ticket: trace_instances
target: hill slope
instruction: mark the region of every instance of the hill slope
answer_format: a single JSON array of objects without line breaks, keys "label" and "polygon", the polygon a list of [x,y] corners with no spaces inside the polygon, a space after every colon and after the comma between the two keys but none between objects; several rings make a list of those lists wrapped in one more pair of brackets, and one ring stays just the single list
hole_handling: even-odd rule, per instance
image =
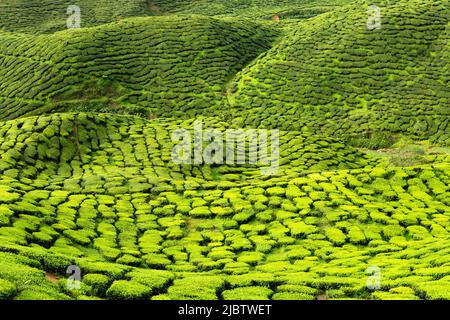
[{"label": "hill slope", "polygon": [[116,1],[102,0],[95,1],[87,0],[80,0],[75,3],[73,1],[63,0],[3,0],[0,4],[0,29],[7,31],[23,32],[32,34],[41,33],[51,33],[66,29],[67,20],[70,15],[67,12],[68,7],[72,5],[77,5],[80,9],[82,27],[89,27],[119,20],[127,17],[144,16],[152,14],[146,0],[114,0]]},{"label": "hill slope", "polygon": [[117,0],[113,1],[103,0],[96,1],[88,0],[80,0],[75,3],[67,0],[5,0],[0,3],[0,29],[34,34],[39,33],[51,33],[65,29],[68,17],[67,8],[71,5],[77,5],[81,12],[81,27],[90,27],[108,23],[130,17],[162,15],[186,15],[197,14],[209,16],[230,16],[239,18],[260,18],[269,19],[274,15],[278,15],[283,19],[304,19],[333,10],[341,5],[349,2],[351,0],[292,0],[276,1],[254,0],[250,1],[230,0],[187,1],[157,0]]},{"label": "hill slope", "polygon": [[94,28],[64,31],[49,35],[34,36],[21,34],[0,33],[0,67],[4,71],[0,76],[0,119],[11,119],[23,116],[77,109],[79,111],[119,111],[128,106],[128,112],[154,116],[184,117],[222,106],[224,85],[245,65],[265,50],[269,49],[278,32],[249,21],[227,21],[204,17],[148,17],[130,19]]},{"label": "hill slope", "polygon": [[450,93],[449,61],[448,57],[450,48],[449,25],[450,7],[448,1],[422,1],[401,1],[393,3],[381,3],[381,29],[370,30],[366,27],[368,2],[359,1],[335,11],[301,23],[266,54],[243,70],[231,87],[232,95],[232,108],[236,117],[241,117],[246,125],[275,127],[298,130],[305,127],[313,131],[343,135],[374,131],[401,132],[420,139],[429,139],[449,145]]}]

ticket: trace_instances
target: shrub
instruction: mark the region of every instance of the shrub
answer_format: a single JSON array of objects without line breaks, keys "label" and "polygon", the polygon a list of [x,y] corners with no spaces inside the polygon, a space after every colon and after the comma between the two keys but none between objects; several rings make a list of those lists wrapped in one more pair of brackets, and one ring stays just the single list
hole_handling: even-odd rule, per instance
[{"label": "shrub", "polygon": [[302,247],[291,247],[287,253],[287,257],[290,259],[303,259],[303,258],[308,256],[312,253],[308,250]]},{"label": "shrub", "polygon": [[288,200],[284,200],[281,205],[281,208],[284,210],[292,212],[298,212],[299,209],[295,206],[289,201]]},{"label": "shrub", "polygon": [[394,293],[388,292],[376,291],[372,293],[372,297],[375,299],[380,300],[418,300],[419,298],[413,294],[406,294]]},{"label": "shrub", "polygon": [[425,228],[421,226],[410,226],[406,228],[407,232],[410,234],[413,239],[418,240],[419,240],[431,237],[431,235],[426,228]]},{"label": "shrub", "polygon": [[116,280],[122,278],[125,274],[130,268],[130,267],[125,266],[114,263],[103,262],[97,261],[91,261],[84,259],[77,259],[76,263],[84,273],[98,273],[107,275],[110,279]]},{"label": "shrub", "polygon": [[251,219],[255,214],[254,210],[250,208],[248,209],[246,209],[241,212],[236,214],[233,216],[233,220],[234,220],[239,223],[245,223],[250,221]]},{"label": "shrub", "polygon": [[293,184],[289,184],[286,190],[286,197],[290,199],[299,198],[305,195],[306,194],[302,191],[301,191],[299,187]]},{"label": "shrub", "polygon": [[233,210],[232,209],[228,207],[223,207],[220,206],[216,207],[211,207],[210,209],[212,213],[217,215],[220,216],[228,216],[233,214]]},{"label": "shrub", "polygon": [[124,255],[115,261],[118,263],[133,266],[139,266],[141,263],[141,259],[135,257],[129,254],[124,254]]},{"label": "shrub", "polygon": [[272,196],[271,198],[270,196],[269,204],[268,202],[269,207],[274,208],[279,208],[281,205],[284,199],[278,196]]},{"label": "shrub", "polygon": [[256,215],[256,219],[262,222],[269,222],[273,220],[273,211],[271,210],[266,210],[261,212],[260,212]]},{"label": "shrub", "polygon": [[277,292],[285,292],[298,293],[302,293],[308,295],[314,296],[318,294],[318,290],[307,286],[290,284],[284,284],[277,287]]},{"label": "shrub", "polygon": [[287,226],[290,228],[290,232],[293,237],[300,238],[304,238],[311,234],[315,233],[319,230],[316,226],[310,225],[305,224],[303,221],[298,221],[296,222],[287,222]]},{"label": "shrub", "polygon": [[382,229],[382,233],[386,238],[390,238],[403,235],[403,234],[405,230],[402,226],[398,225],[387,225],[389,226],[384,226]]},{"label": "shrub", "polygon": [[281,196],[285,195],[285,189],[280,187],[270,187],[272,188],[268,188],[266,191],[269,196]]},{"label": "shrub", "polygon": [[174,274],[172,272],[160,270],[136,269],[125,276],[133,281],[143,284],[147,287],[152,289],[153,294],[164,289],[174,278]]},{"label": "shrub", "polygon": [[38,286],[32,285],[34,286],[29,286],[25,289],[20,291],[14,298],[16,300],[70,300],[70,297],[64,294],[58,292],[56,288]]},{"label": "shrub", "polygon": [[314,201],[310,198],[306,197],[297,197],[293,199],[297,208],[301,210],[310,208],[310,206],[313,202]]},{"label": "shrub", "polygon": [[152,292],[152,288],[150,288],[142,284],[132,281],[118,280],[114,281],[110,288],[107,290],[106,295],[109,299],[118,300],[142,300],[150,298]]},{"label": "shrub", "polygon": [[151,253],[144,255],[142,258],[147,264],[150,268],[162,269],[166,267],[168,265],[172,263],[167,257],[166,255],[162,254],[152,253]]},{"label": "shrub", "polygon": [[217,248],[213,248],[213,249],[208,255],[208,257],[216,261],[220,259],[229,258],[234,258],[235,256],[235,254],[234,253],[227,250],[223,247],[219,247]]},{"label": "shrub", "polygon": [[46,247],[49,247],[53,242],[54,237],[51,235],[47,233],[43,232],[34,232],[32,235],[32,239],[33,241]]},{"label": "shrub", "polygon": [[10,221],[10,216],[11,218],[14,214],[14,212],[5,205],[3,204],[4,205],[0,205],[0,227],[5,225],[9,225]]},{"label": "shrub", "polygon": [[224,222],[222,226],[224,230],[233,229],[238,227],[239,225],[237,221],[233,220],[228,220]]},{"label": "shrub", "polygon": [[350,242],[356,244],[361,244],[366,243],[366,238],[364,234],[359,227],[355,226],[350,226],[348,229],[348,237]]},{"label": "shrub", "polygon": [[239,229],[245,233],[249,233],[262,234],[265,232],[266,228],[266,226],[262,224],[241,224]]},{"label": "shrub", "polygon": [[275,213],[276,219],[279,221],[281,221],[294,218],[298,215],[294,213],[289,211],[281,210],[276,210]]},{"label": "shrub", "polygon": [[89,233],[84,231],[85,230],[65,230],[63,233],[70,239],[82,245],[89,245],[91,242],[90,235]]},{"label": "shrub", "polygon": [[206,230],[201,232],[202,235],[205,240],[215,242],[220,242],[224,240],[224,235],[220,231],[214,230]]},{"label": "shrub", "polygon": [[14,201],[20,198],[20,194],[16,193],[11,190],[13,189],[9,187],[4,185],[0,185],[0,203],[9,203]]},{"label": "shrub", "polygon": [[242,262],[237,262],[233,261],[225,264],[225,265],[223,268],[224,272],[231,274],[243,274],[248,273],[248,272],[250,269],[250,265],[246,263]]}]

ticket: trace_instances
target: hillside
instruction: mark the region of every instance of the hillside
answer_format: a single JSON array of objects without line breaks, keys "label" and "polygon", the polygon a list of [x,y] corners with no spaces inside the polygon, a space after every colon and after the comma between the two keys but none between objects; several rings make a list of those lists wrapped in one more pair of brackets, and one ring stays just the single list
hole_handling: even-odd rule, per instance
[{"label": "hillside", "polygon": [[51,33],[65,29],[69,15],[67,12],[69,6],[76,5],[80,8],[82,20],[82,27],[90,27],[119,20],[127,17],[144,16],[152,14],[146,0],[114,0],[116,1],[102,0],[95,1],[87,0],[80,0],[76,2],[65,0],[3,0],[0,4],[0,29],[7,31],[23,32],[32,34],[39,33]]},{"label": "hillside", "polygon": [[271,19],[273,15],[278,15],[282,19],[306,19],[333,10],[351,1],[345,0],[284,0],[280,1],[274,0],[252,0],[248,1],[232,0],[213,0],[189,1],[177,0],[173,1],[169,0],[154,0],[149,2],[151,7],[164,14],[188,14],[192,13],[206,15],[244,17],[248,17],[266,19]]},{"label": "hillside", "polygon": [[[117,0],[113,1],[103,0],[96,1],[88,0],[80,0],[75,4],[80,8],[82,20],[81,27],[91,27],[132,17],[180,15],[187,15],[196,14],[210,16],[256,18],[267,20],[276,14],[283,19],[305,19],[333,10],[339,6],[351,0],[289,0],[279,1],[253,0],[249,1],[233,0],[197,0],[193,1],[179,0]],[[0,5],[0,29],[7,31],[23,32],[32,34],[41,33],[51,33],[65,29],[68,16],[67,9],[73,2],[66,0],[4,0]]]},{"label": "hillside", "polygon": [[[360,169],[341,169],[354,153],[350,149],[331,155],[333,145],[316,139],[290,135],[288,139],[293,147],[305,140],[302,151],[290,161],[293,150],[285,149],[289,144],[281,142],[281,176],[263,180],[250,174],[244,180],[234,168],[188,167],[166,166],[169,150],[168,127],[175,126],[187,127],[181,123],[147,121],[134,117],[81,114],[57,114],[47,117],[34,117],[2,123],[0,143],[1,193],[0,237],[1,243],[0,278],[16,287],[11,296],[20,299],[62,298],[90,296],[124,299],[132,298],[175,299],[185,298],[206,299],[248,297],[283,299],[312,299],[327,288],[330,298],[351,297],[369,297],[365,287],[365,268],[375,263],[383,266],[384,285],[390,291],[373,294],[377,298],[446,298],[447,280],[433,277],[447,272],[445,255],[450,240],[449,213],[449,157],[445,163],[405,169],[398,168],[388,169],[354,156],[358,164],[348,164],[348,168],[364,167]],[[71,262],[83,268],[86,281],[80,290],[70,292],[65,289],[65,278],[60,279],[57,285],[46,282],[44,272],[58,274]],[[326,159],[299,172],[299,162],[321,154],[340,160],[339,171],[324,167]],[[398,277],[413,268],[411,280]],[[197,288],[201,283],[209,283],[207,287]],[[310,149],[317,143],[322,149]],[[411,283],[412,289],[405,289]]]},{"label": "hillside", "polygon": [[[31,117],[2,123],[0,134],[0,173],[11,178],[52,182],[56,178],[67,178],[75,175],[74,180],[87,173],[94,175],[104,174],[111,168],[118,170],[131,181],[133,176],[150,180],[144,184],[151,188],[150,181],[155,185],[165,180],[184,180],[191,177],[207,181],[258,181],[253,172],[263,165],[248,165],[181,166],[175,165],[170,161],[171,151],[174,145],[171,140],[171,133],[181,128],[193,129],[192,121],[147,121],[137,117],[88,114],[55,114],[51,116]],[[280,144],[279,151],[280,175],[297,175],[302,172],[308,172],[325,170],[365,168],[376,165],[377,160],[343,144],[338,140],[330,138],[322,138],[298,132],[280,132]],[[202,118],[203,122],[223,131],[230,126],[214,119]],[[109,192],[108,187],[104,189],[100,187],[90,192]]]}]

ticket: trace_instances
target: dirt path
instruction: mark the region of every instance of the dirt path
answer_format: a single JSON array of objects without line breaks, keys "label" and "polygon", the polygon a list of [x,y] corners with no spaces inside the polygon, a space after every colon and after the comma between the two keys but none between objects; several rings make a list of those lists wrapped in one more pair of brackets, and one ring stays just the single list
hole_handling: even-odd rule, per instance
[{"label": "dirt path", "polygon": [[51,273],[46,272],[45,277],[45,278],[53,283],[57,283],[58,281],[58,279],[56,275]]}]

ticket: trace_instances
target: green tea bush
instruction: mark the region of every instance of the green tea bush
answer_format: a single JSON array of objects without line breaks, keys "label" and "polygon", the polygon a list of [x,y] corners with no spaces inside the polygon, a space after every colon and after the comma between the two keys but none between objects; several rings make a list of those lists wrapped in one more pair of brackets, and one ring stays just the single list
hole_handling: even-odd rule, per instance
[{"label": "green tea bush", "polygon": [[[449,249],[450,164],[447,110],[448,96],[446,64],[448,9],[444,4],[425,0],[401,1],[383,8],[383,28],[374,32],[354,27],[367,18],[366,6],[352,3],[313,4],[298,0],[279,3],[210,1],[185,3],[163,0],[146,7],[129,0],[110,5],[83,0],[83,29],[53,33],[68,17],[58,17],[60,0],[37,7],[31,3],[0,4],[0,62],[0,220],[0,299],[6,282],[6,299],[226,299],[230,298],[287,299],[347,299],[447,299]],[[172,160],[172,132],[185,128],[192,134],[197,119],[207,128],[228,129],[279,129],[279,167],[276,175],[261,175],[262,164],[175,164]],[[382,289],[372,292],[366,289],[366,266],[377,265],[382,269]],[[66,269],[77,264],[83,273],[82,289],[71,291],[65,287]],[[269,21],[273,15],[280,15],[281,21]]]},{"label": "green tea bush", "polygon": [[118,300],[141,300],[150,298],[152,292],[152,288],[150,288],[137,282],[131,281],[118,280],[114,281],[110,288],[107,290],[106,295],[109,299]]},{"label": "green tea bush", "polygon": [[274,275],[269,273],[253,272],[247,274],[228,276],[226,279],[227,283],[233,288],[237,287],[258,286],[258,285],[265,286],[269,286],[276,282]]},{"label": "green tea bush", "polygon": [[305,293],[297,292],[276,292],[271,298],[271,299],[276,300],[316,300],[316,297]]},{"label": "green tea bush", "polygon": [[346,241],[347,238],[345,234],[340,230],[336,228],[330,227],[332,228],[328,228],[325,230],[325,234],[330,241],[337,245],[343,245]]},{"label": "green tea bush", "polygon": [[174,274],[170,272],[166,271],[158,270],[136,270],[127,274],[126,277],[129,278],[133,281],[140,283],[153,290],[153,294],[161,291],[166,288],[169,283],[174,279]]}]

